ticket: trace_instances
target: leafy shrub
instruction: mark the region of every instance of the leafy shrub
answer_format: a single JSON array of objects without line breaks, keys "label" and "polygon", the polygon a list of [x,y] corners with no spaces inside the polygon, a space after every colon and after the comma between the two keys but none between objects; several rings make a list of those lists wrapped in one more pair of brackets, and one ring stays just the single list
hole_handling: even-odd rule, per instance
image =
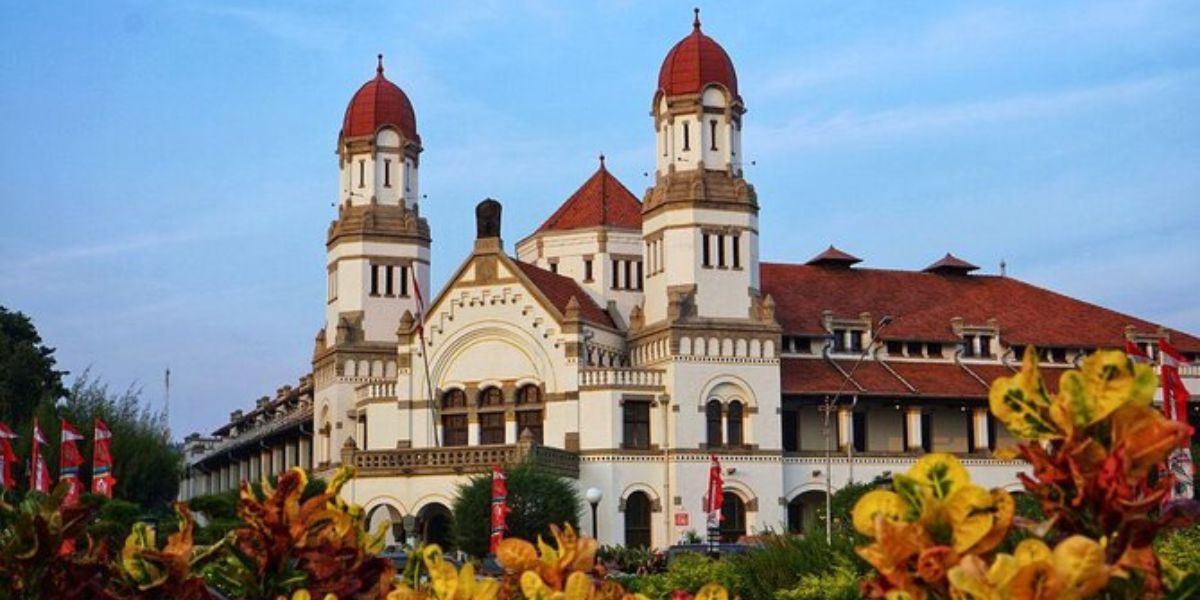
[{"label": "leafy shrub", "polygon": [[[570,481],[527,464],[518,466],[507,473],[507,502],[511,511],[507,520],[507,536],[536,541],[540,536],[548,540],[551,535],[550,524],[568,524],[578,528],[578,513],[583,501]],[[475,556],[485,556],[489,551],[491,500],[491,474],[484,474],[473,477],[458,489],[458,496],[453,505],[453,537],[459,549]]]},{"label": "leafy shrub", "polygon": [[1154,549],[1159,559],[1167,563],[1172,567],[1186,573],[1200,573],[1200,525],[1194,525],[1187,528],[1176,530],[1161,536],[1154,542]]},{"label": "leafy shrub", "polygon": [[855,575],[866,572],[866,565],[854,554],[854,542],[845,535],[834,536],[832,545],[826,543],[823,535],[796,536],[770,535],[762,538],[762,545],[742,554],[726,559],[738,576],[737,585],[730,589],[746,600],[771,600],[779,590],[790,590],[799,585],[804,577],[833,573],[840,566],[851,570]]},{"label": "leafy shrub", "polygon": [[653,600],[666,599],[678,590],[693,594],[709,583],[717,583],[730,590],[738,590],[739,575],[729,560],[715,560],[696,553],[684,553],[675,557],[670,563],[665,572],[622,580],[630,592],[642,594]]},{"label": "leafy shrub", "polygon": [[665,569],[665,557],[662,553],[643,547],[630,548],[622,546],[608,545],[600,547],[596,559],[610,572],[614,571],[627,574],[637,574],[642,575],[660,572]]},{"label": "leafy shrub", "polygon": [[851,560],[843,555],[837,555],[835,560],[837,564],[831,571],[806,574],[801,576],[796,586],[790,589],[780,590],[775,593],[775,600],[857,600],[860,596],[858,581],[861,574],[856,571]]}]

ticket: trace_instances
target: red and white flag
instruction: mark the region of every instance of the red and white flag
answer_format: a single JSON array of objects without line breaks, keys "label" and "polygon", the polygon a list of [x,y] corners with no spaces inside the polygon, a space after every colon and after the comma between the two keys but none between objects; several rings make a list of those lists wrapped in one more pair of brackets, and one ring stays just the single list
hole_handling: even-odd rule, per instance
[{"label": "red and white flag", "polygon": [[37,419],[35,417],[33,427],[33,437],[31,457],[30,482],[30,489],[43,493],[49,493],[51,481],[50,476],[43,453],[43,449],[48,443],[41,429]]},{"label": "red and white flag", "polygon": [[79,450],[78,443],[86,439],[67,421],[61,418],[60,473],[60,481],[67,481],[68,489],[63,505],[69,506],[77,503],[83,490],[83,486],[80,477],[80,468],[83,462],[82,456]]},{"label": "red and white flag", "polygon": [[721,513],[723,502],[723,480],[717,455],[712,455],[708,481],[704,503],[704,509],[706,513],[707,527],[710,532],[720,529]]},{"label": "red and white flag", "polygon": [[489,552],[494,555],[503,539],[506,528],[506,520],[510,509],[507,504],[507,485],[505,473],[497,466],[493,466],[491,517],[491,530]]},{"label": "red and white flag", "polygon": [[116,481],[112,471],[113,463],[110,448],[112,434],[103,420],[96,418],[94,425],[94,442],[92,476],[92,493],[111,498]]},{"label": "red and white flag", "polygon": [[15,464],[17,457],[12,448],[11,440],[15,439],[18,437],[5,423],[0,423],[0,485],[6,490],[11,490],[15,488],[15,482],[12,475],[12,465]]},{"label": "red and white flag", "polygon": [[[1159,346],[1161,365],[1161,377],[1163,409],[1167,417],[1176,422],[1188,424],[1188,402],[1190,394],[1183,382],[1179,372],[1180,367],[1190,363],[1178,351],[1165,340],[1159,339]],[[1194,468],[1189,444],[1190,436],[1168,457],[1168,468],[1175,479],[1172,498],[1193,498],[1194,483],[1193,482]]]}]

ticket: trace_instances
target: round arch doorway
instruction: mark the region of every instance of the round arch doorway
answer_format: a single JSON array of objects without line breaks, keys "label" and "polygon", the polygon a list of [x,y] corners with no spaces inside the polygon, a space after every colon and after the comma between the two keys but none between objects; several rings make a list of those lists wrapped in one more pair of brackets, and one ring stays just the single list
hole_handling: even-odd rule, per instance
[{"label": "round arch doorway", "polygon": [[443,504],[435,502],[426,505],[419,510],[416,519],[416,532],[421,542],[428,544],[433,543],[437,544],[446,550],[454,548],[452,529],[453,518],[450,509]]}]

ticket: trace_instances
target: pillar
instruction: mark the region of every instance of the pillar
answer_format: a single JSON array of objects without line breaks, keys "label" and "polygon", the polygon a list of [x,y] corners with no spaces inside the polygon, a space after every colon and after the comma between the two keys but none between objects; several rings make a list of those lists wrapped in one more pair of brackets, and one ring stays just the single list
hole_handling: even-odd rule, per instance
[{"label": "pillar", "polygon": [[298,441],[299,455],[299,463],[301,467],[307,470],[312,469],[312,445],[311,438],[307,437],[303,437]]},{"label": "pillar", "polygon": [[971,452],[986,451],[991,447],[990,432],[988,418],[989,412],[987,408],[976,408],[972,410],[972,426],[974,434],[974,447],[967,450]]},{"label": "pillar", "polygon": [[907,409],[905,423],[907,435],[907,446],[906,450],[919,452],[923,450],[922,427],[921,428],[922,414],[922,410],[918,407],[911,407]]},{"label": "pillar", "polygon": [[853,430],[853,412],[848,408],[839,408],[837,414],[838,435],[837,442],[837,447],[841,449],[846,449],[847,445],[853,442],[854,431]]}]

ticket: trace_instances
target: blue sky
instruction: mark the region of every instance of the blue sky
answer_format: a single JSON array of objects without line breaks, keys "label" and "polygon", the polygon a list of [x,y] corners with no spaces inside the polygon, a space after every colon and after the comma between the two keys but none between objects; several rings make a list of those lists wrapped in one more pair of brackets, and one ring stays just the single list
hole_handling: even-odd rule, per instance
[{"label": "blue sky", "polygon": [[[324,236],[336,199],[335,141],[346,102],[373,73],[376,52],[386,54],[387,75],[411,96],[426,149],[422,161],[423,210],[434,228],[434,285],[439,286],[470,250],[473,205],[487,195],[505,202],[505,239],[510,245],[529,232],[594,170],[599,152],[627,186],[641,194],[653,165],[650,103],[661,58],[690,28],[692,3],[472,2],[455,3],[305,2],[194,2],[20,3],[4,7],[0,32],[0,304],[29,313],[66,368],[77,373],[88,367],[115,386],[142,385],[148,399],[161,404],[163,368],[173,369],[171,421],[176,434],[212,429],[239,408],[306,372],[324,304]],[[762,205],[761,249],[764,260],[803,261],[832,243],[865,259],[864,266],[919,269],[949,250],[994,272],[1003,258],[1012,276],[1194,333],[1200,330],[1200,6],[1194,2],[853,3],[702,3],[703,28],[732,54],[747,106],[743,150]]]}]

